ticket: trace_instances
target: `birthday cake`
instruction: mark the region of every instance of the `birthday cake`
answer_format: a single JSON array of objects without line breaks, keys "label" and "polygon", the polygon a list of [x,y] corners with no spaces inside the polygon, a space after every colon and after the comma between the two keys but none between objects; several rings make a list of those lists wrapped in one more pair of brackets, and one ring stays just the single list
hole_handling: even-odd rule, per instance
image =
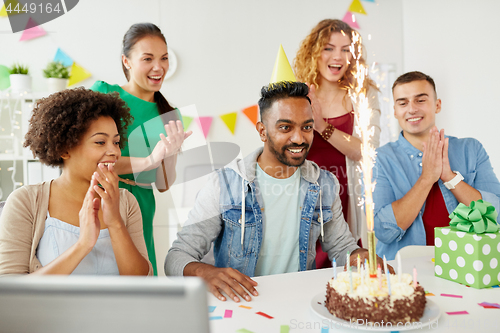
[{"label": "birthday cake", "polygon": [[423,315],[426,303],[425,290],[419,285],[414,286],[412,277],[408,274],[390,275],[390,295],[386,276],[384,273],[381,278],[371,278],[366,274],[362,277],[358,272],[340,272],[336,279],[332,278],[327,284],[327,288],[325,306],[332,315],[344,320],[363,324],[370,323],[378,323],[384,325],[388,322],[395,326],[399,323],[417,322]]}]

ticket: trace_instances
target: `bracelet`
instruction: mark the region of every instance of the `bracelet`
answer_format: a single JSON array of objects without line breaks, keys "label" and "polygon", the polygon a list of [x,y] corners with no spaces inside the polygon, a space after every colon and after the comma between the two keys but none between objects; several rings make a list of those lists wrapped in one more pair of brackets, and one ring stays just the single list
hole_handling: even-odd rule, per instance
[{"label": "bracelet", "polygon": [[333,133],[335,129],[335,128],[332,124],[328,124],[326,128],[321,132],[321,136],[326,142],[330,138]]}]

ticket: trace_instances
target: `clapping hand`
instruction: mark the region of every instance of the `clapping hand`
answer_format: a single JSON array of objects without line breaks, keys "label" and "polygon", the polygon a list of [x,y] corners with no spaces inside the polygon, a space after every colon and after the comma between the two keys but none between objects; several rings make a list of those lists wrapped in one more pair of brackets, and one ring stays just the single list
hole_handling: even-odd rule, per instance
[{"label": "clapping hand", "polygon": [[313,114],[314,124],[314,128],[317,132],[322,133],[323,131],[327,126],[327,124],[323,118],[321,105],[316,95],[316,88],[314,84],[307,84],[309,88],[309,91],[308,96],[311,102],[311,105]]},{"label": "clapping hand", "polygon": [[82,207],[79,212],[79,221],[80,233],[78,243],[90,252],[96,243],[100,232],[100,223],[98,215],[100,207],[100,200],[94,197],[94,186],[97,186],[97,182],[93,176],[91,182],[84,199]]},{"label": "clapping hand", "polygon": [[438,130],[435,125],[430,131],[429,139],[423,143],[422,172],[422,177],[426,178],[433,183],[437,182],[440,178],[444,182],[448,181],[456,175],[451,170],[448,157],[448,151],[449,139],[444,137],[444,129]]},{"label": "clapping hand", "polygon": [[172,119],[169,123],[164,125],[167,136],[160,134],[160,140],[155,147],[150,157],[151,158],[155,168],[159,166],[163,159],[178,153],[185,139],[187,139],[192,133],[192,131],[184,132],[181,120],[173,121]]},{"label": "clapping hand", "polygon": [[[98,164],[99,172],[94,172],[91,183],[94,182],[93,188],[96,193],[100,196],[103,210],[103,221],[108,228],[118,226],[122,224],[119,206],[120,197],[118,184],[119,180],[118,176],[114,170],[114,166],[110,164],[107,166],[102,163]],[[97,181],[101,186],[101,187],[97,185]]]}]

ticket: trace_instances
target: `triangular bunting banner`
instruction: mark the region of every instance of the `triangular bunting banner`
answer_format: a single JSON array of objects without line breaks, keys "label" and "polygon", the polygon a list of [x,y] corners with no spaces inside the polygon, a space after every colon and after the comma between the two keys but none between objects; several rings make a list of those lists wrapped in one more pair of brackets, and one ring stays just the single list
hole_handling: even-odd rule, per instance
[{"label": "triangular bunting banner", "polygon": [[72,66],[73,62],[74,62],[72,58],[70,57],[64,52],[59,48],[58,48],[55,56],[53,60],[55,62],[60,62],[66,67]]},{"label": "triangular bunting banner", "polygon": [[210,116],[206,116],[204,117],[198,117],[198,122],[201,129],[204,135],[205,139],[207,138],[211,125],[213,119],[214,118]]},{"label": "triangular bunting banner", "polygon": [[273,70],[271,79],[269,83],[274,83],[284,81],[290,81],[295,82],[296,80],[295,76],[281,44],[280,46]]},{"label": "triangular bunting banner", "polygon": [[220,116],[220,117],[234,136],[235,133],[235,128],[237,117],[237,112],[234,112],[226,114]]},{"label": "triangular bunting banner", "polygon": [[349,24],[350,27],[356,29],[361,29],[355,20],[355,16],[351,12],[347,11],[342,21],[348,24]]},{"label": "triangular bunting banner", "polygon": [[0,65],[0,91],[6,89],[10,86],[10,72],[9,68],[3,65]]},{"label": "triangular bunting banner", "polygon": [[349,11],[355,13],[364,14],[362,15],[367,15],[367,14],[362,5],[360,1],[361,0],[353,0],[348,10]]},{"label": "triangular bunting banner", "polygon": [[243,112],[255,126],[258,120],[258,105],[253,105],[242,110],[242,114]]},{"label": "triangular bunting banner", "polygon": [[29,40],[40,37],[46,34],[46,31],[40,26],[30,17],[27,24],[26,28],[23,32],[22,37],[21,35],[20,41],[24,41]]},{"label": "triangular bunting banner", "polygon": [[187,131],[193,119],[193,117],[185,116],[183,114],[182,119],[183,124],[184,128],[184,131]]},{"label": "triangular bunting banner", "polygon": [[375,3],[375,0],[360,0],[362,1]]},{"label": "triangular bunting banner", "polygon": [[[16,5],[19,5],[19,2],[15,0],[5,0],[2,8],[0,11],[0,17],[4,17],[16,15],[25,12],[19,11],[14,11]],[[7,13],[6,9],[9,5],[10,3],[10,8],[11,12],[9,13]]]},{"label": "triangular bunting banner", "polygon": [[75,62],[74,61],[71,68],[71,72],[69,81],[68,86],[70,86],[78,83],[92,76],[91,74],[82,67],[80,66]]}]

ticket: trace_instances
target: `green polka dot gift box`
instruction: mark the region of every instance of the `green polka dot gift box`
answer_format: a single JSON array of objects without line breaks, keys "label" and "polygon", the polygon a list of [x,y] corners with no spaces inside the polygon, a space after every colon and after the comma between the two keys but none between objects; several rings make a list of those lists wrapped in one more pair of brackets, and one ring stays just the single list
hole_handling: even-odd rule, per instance
[{"label": "green polka dot gift box", "polygon": [[435,275],[448,280],[460,283],[479,289],[500,284],[500,236],[499,227],[496,221],[497,213],[491,204],[479,200],[471,203],[470,207],[460,204],[450,216],[450,227],[435,228]]}]

